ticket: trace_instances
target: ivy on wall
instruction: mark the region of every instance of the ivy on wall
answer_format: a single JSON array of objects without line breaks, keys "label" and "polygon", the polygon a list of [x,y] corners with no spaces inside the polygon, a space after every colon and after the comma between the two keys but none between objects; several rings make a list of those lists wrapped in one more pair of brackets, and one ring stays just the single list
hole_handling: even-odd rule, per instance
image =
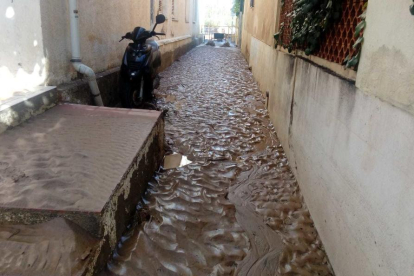
[{"label": "ivy on wall", "polygon": [[357,69],[360,59],[362,48],[362,47],[364,40],[363,32],[366,26],[366,13],[368,2],[364,4],[363,12],[359,17],[361,20],[359,24],[357,25],[355,30],[354,37],[357,38],[357,39],[353,46],[354,52],[347,56],[344,61],[343,64],[344,64],[346,68],[352,68]]},{"label": "ivy on wall", "polygon": [[[284,23],[281,24],[279,32],[274,35],[276,42],[276,46],[280,45],[289,50],[289,52],[296,48],[305,49],[305,54],[309,55],[315,52],[319,47],[323,35],[333,24],[337,20],[341,17],[343,0],[295,0],[293,4],[293,11],[287,15],[291,20],[290,26],[291,30],[291,37],[288,44],[283,44],[283,35],[285,26]],[[282,5],[285,3],[282,0]]]}]

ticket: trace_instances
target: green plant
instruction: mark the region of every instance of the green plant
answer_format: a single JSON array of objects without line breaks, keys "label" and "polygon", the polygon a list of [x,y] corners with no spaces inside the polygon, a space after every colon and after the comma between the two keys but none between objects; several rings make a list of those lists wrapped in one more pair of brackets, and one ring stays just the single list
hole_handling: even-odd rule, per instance
[{"label": "green plant", "polygon": [[241,10],[242,10],[242,0],[234,0],[234,3],[232,9],[232,13],[236,14],[237,16],[239,15]]},{"label": "green plant", "polygon": [[357,38],[357,39],[353,46],[353,52],[348,55],[345,59],[343,63],[344,64],[346,68],[353,68],[357,69],[357,68],[359,64],[361,53],[364,40],[363,32],[366,26],[366,14],[368,2],[364,4],[363,11],[363,12],[359,17],[361,20],[359,24],[357,25],[355,30],[354,37]]},{"label": "green plant", "polygon": [[291,37],[289,42],[284,45],[283,40],[284,30],[286,26],[285,22],[281,23],[279,32],[274,35],[276,42],[275,46],[281,45],[283,47],[291,51],[295,48],[304,49],[306,55],[309,55],[315,52],[319,47],[321,39],[328,29],[332,26],[334,22],[340,18],[342,11],[342,6],[343,0],[294,0],[293,5],[293,11],[290,13],[285,15],[290,21]]}]

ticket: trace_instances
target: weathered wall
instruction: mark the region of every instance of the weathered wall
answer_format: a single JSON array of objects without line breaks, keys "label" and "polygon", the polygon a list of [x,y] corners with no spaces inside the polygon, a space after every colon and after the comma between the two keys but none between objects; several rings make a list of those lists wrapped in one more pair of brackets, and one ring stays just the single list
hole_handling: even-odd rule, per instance
[{"label": "weathered wall", "polygon": [[[126,32],[131,31],[137,26],[150,27],[150,2],[147,0],[139,0],[135,1],[131,0],[124,1],[108,0],[103,2],[99,0],[92,0],[88,1],[78,1],[79,15],[80,24],[81,52],[83,62],[97,72],[101,72],[119,65],[128,42],[117,43]],[[47,59],[48,73],[48,84],[55,85],[66,82],[77,77],[77,74],[72,67],[69,61],[71,57],[69,16],[68,1],[42,0],[40,5],[42,14],[42,26],[44,37],[44,50]]]},{"label": "weathered wall", "polygon": [[[42,0],[23,0],[19,1],[0,1],[0,36],[6,39],[0,40],[0,81],[9,85],[9,93],[1,92],[4,97],[10,97],[11,91],[22,88],[23,83],[28,84],[24,88],[42,84],[57,85],[76,79],[78,75],[72,67],[69,61],[71,57],[69,14],[68,1]],[[81,54],[84,63],[89,66],[97,72],[102,72],[119,66],[128,41],[119,43],[120,38],[126,33],[133,30],[138,25],[149,29],[151,25],[151,0],[109,0],[105,1],[97,0],[78,1],[80,21]],[[197,0],[175,0],[175,21],[171,16],[171,1],[164,0],[164,10],[168,19],[166,23],[158,27],[157,31],[166,30],[167,37],[159,37],[163,39],[198,34],[198,12],[196,8]],[[158,14],[159,1],[153,0],[152,13],[154,17]],[[4,84],[0,91],[5,91]],[[15,13],[11,17],[11,9]]]},{"label": "weathered wall", "polygon": [[198,9],[198,0],[174,0],[174,15],[172,9],[172,0],[164,0],[160,1],[155,1],[154,7],[156,12],[156,14],[161,13],[165,15],[167,19],[165,23],[161,26],[156,29],[167,34],[166,39],[171,38],[178,37],[190,34],[196,36],[199,34]]},{"label": "weathered wall", "polygon": [[[414,192],[413,188],[414,171],[410,169],[414,161],[414,118],[411,113],[412,81],[412,63],[414,50],[410,47],[414,28],[414,17],[407,16],[409,3],[390,1],[370,1],[368,12],[368,27],[365,34],[366,40],[356,86],[353,82],[340,78],[324,68],[276,49],[266,41],[259,39],[257,33],[249,31],[249,16],[244,18],[242,50],[262,91],[270,91],[269,112],[275,128],[288,157],[337,276],[359,275],[364,276],[414,275],[414,250],[411,245],[414,234],[414,222],[410,219],[414,212]],[[253,12],[247,4],[245,8],[246,13]]]},{"label": "weathered wall", "polygon": [[275,16],[279,9],[278,8],[280,4],[280,0],[262,0],[254,2],[254,7],[250,7],[250,1],[245,1],[244,13],[243,17],[244,23],[244,28],[249,34],[270,46],[274,45],[274,41],[273,37],[276,32],[277,28],[277,17]]},{"label": "weathered wall", "polygon": [[[158,69],[161,71],[168,67],[175,61],[192,48],[198,45],[199,41],[189,35],[180,37],[162,40],[159,41],[162,63],[161,67]],[[90,91],[88,83],[86,79],[81,79],[58,86],[57,88],[59,100],[65,102],[79,104],[93,105],[94,101]],[[97,74],[97,81],[102,97],[105,106],[117,106],[120,102],[120,97],[118,89],[119,85],[118,84],[120,66]]]},{"label": "weathered wall", "polygon": [[337,275],[414,275],[413,249],[411,242],[414,232],[414,223],[409,218],[413,216],[414,198],[413,188],[414,172],[409,168],[414,161],[414,142],[411,138],[414,134],[414,118],[409,114],[377,98],[364,94],[352,84],[338,78],[302,60],[298,60],[294,94],[293,117],[291,126],[290,159],[297,169],[296,173],[306,199]]},{"label": "weathered wall", "polygon": [[370,1],[367,12],[367,26],[364,36],[364,43],[361,63],[358,71],[357,82],[357,86],[366,93],[376,96],[397,106],[413,114],[414,114],[414,49],[413,45],[414,39],[414,16],[411,15],[408,9],[412,1],[398,0]]},{"label": "weathered wall", "polygon": [[274,40],[273,36],[278,30],[278,19],[275,15],[279,12],[279,8],[281,4],[279,0],[263,0],[259,1],[255,1],[254,7],[250,7],[250,1],[245,1],[244,11],[242,23],[243,26],[242,31],[242,38],[241,49],[245,56],[249,57],[250,53],[250,45],[251,37],[255,38],[260,41],[270,46],[274,46]]}]

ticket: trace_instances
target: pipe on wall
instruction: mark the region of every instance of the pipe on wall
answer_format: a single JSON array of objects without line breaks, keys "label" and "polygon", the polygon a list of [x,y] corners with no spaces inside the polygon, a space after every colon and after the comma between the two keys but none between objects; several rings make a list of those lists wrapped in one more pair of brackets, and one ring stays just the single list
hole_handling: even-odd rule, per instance
[{"label": "pipe on wall", "polygon": [[80,46],[79,23],[79,12],[77,6],[77,0],[69,0],[70,17],[71,35],[72,58],[71,61],[73,66],[76,71],[86,76],[87,77],[89,86],[90,86],[91,92],[94,98],[95,105],[100,106],[104,106],[98,85],[97,85],[95,72],[89,67],[82,63],[80,52]]}]

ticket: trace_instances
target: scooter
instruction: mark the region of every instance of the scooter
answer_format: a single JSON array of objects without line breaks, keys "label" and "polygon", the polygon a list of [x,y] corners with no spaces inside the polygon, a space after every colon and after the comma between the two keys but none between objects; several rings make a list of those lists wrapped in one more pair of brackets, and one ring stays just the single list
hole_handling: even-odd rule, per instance
[{"label": "scooter", "polygon": [[124,108],[145,108],[154,109],[155,107],[151,102],[153,98],[153,90],[158,88],[160,83],[160,79],[157,73],[157,69],[161,66],[161,56],[158,43],[154,40],[148,40],[151,38],[166,34],[154,32],[157,25],[164,23],[166,19],[164,15],[161,14],[156,16],[156,23],[151,32],[142,27],[136,27],[133,32],[128,32],[120,41],[126,39],[134,41],[128,45],[123,57],[120,74],[119,86],[122,104]]}]

